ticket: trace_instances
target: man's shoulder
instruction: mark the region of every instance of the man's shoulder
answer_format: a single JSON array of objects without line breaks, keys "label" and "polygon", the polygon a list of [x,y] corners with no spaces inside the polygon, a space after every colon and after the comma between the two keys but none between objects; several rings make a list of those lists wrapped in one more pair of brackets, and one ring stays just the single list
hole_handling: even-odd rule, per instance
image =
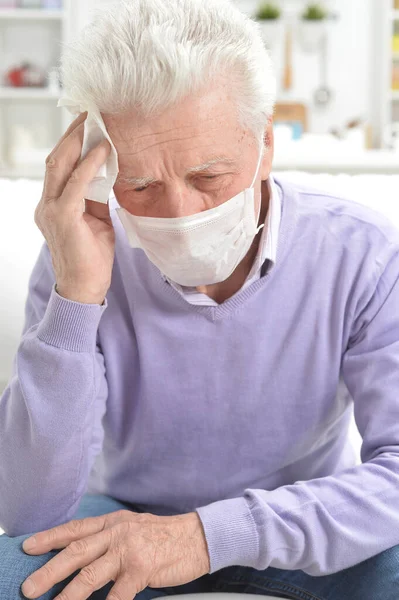
[{"label": "man's shoulder", "polygon": [[287,203],[296,202],[298,215],[298,226],[317,227],[321,226],[323,231],[329,232],[336,237],[341,237],[347,241],[361,237],[371,238],[399,246],[399,229],[394,222],[378,209],[378,198],[364,198],[364,203],[360,202],[349,190],[347,194],[336,190],[333,186],[314,184],[312,176],[297,178],[287,175],[278,175],[273,178],[279,186]]}]

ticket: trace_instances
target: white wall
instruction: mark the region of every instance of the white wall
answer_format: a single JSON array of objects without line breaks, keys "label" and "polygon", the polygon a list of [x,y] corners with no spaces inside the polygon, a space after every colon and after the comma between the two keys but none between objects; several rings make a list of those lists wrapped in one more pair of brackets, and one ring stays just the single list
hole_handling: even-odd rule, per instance
[{"label": "white wall", "polygon": [[25,180],[11,181],[0,178],[0,196],[1,208],[0,231],[0,391],[11,375],[12,362],[20,341],[24,319],[24,308],[28,290],[28,281],[41,246],[44,242],[44,238],[34,222],[34,212],[42,193],[42,182]]}]

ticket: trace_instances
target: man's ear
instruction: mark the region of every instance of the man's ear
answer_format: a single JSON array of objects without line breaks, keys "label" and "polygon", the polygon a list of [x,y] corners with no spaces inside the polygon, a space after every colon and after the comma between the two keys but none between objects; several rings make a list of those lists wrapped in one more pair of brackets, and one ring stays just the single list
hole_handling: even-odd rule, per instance
[{"label": "man's ear", "polygon": [[272,167],[272,163],[274,155],[274,140],[273,121],[273,117],[271,117],[268,122],[264,137],[265,153],[262,161],[261,170],[261,180],[267,180],[270,174]]},{"label": "man's ear", "polygon": [[265,144],[266,148],[273,148],[274,144],[274,137],[273,124],[274,122],[273,117],[270,117],[267,126],[265,133],[265,138],[264,136]]}]

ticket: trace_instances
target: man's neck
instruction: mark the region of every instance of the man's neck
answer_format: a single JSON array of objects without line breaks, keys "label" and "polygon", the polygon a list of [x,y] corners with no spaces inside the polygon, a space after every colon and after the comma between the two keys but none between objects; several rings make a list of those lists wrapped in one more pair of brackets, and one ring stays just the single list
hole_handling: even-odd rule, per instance
[{"label": "man's neck", "polygon": [[[228,279],[220,283],[207,286],[197,286],[197,291],[205,294],[220,304],[227,300],[240,290],[247,278],[251,270],[258,252],[260,239],[263,231],[261,229],[256,236],[247,254]],[[261,194],[261,209],[258,224],[259,225],[265,222],[270,200],[269,189],[268,185],[266,181],[262,181]]]}]

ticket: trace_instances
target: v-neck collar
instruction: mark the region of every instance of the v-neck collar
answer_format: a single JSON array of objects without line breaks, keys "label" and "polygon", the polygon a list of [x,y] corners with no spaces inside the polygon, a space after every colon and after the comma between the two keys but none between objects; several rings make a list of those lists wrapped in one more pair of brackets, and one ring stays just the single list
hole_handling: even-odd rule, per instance
[{"label": "v-neck collar", "polygon": [[297,217],[297,193],[286,181],[282,186],[275,177],[275,183],[279,186],[281,202],[281,218],[278,245],[277,244],[276,262],[272,270],[266,270],[265,274],[246,288],[239,291],[231,297],[222,303],[216,306],[195,305],[190,303],[175,289],[163,278],[162,274],[156,266],[150,263],[156,272],[155,276],[161,285],[164,292],[174,297],[179,303],[183,307],[187,310],[197,312],[212,321],[218,321],[233,314],[242,307],[249,298],[260,290],[265,285],[270,284],[275,274],[280,268],[287,251],[290,245],[291,238],[295,228]]}]

